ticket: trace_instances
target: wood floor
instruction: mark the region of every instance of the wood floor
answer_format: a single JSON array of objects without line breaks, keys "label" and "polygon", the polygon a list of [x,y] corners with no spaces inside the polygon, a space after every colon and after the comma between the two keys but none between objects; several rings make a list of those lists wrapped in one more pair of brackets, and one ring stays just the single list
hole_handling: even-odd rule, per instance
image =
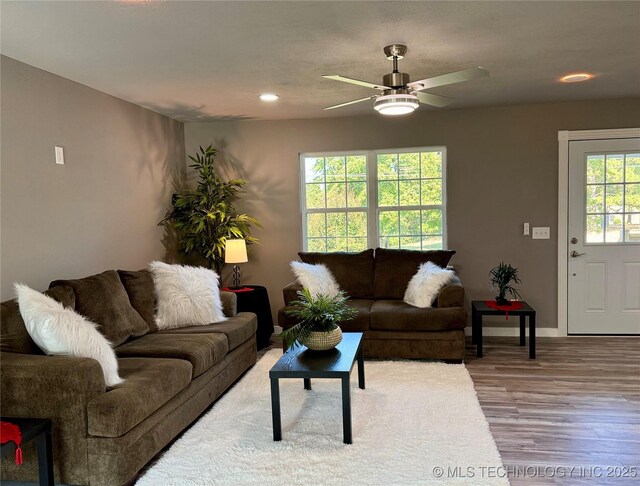
[{"label": "wood floor", "polygon": [[[516,338],[484,338],[484,358],[475,358],[475,347],[468,342],[465,363],[473,380],[479,400],[507,469],[528,477],[510,477],[512,485],[579,484],[640,484],[640,338],[538,338],[537,343],[537,360],[528,360],[528,347],[518,347]],[[635,479],[618,477],[626,468],[635,468]],[[568,474],[571,466],[576,466],[572,478],[549,477],[558,474]],[[606,478],[610,472],[614,477]]]}]

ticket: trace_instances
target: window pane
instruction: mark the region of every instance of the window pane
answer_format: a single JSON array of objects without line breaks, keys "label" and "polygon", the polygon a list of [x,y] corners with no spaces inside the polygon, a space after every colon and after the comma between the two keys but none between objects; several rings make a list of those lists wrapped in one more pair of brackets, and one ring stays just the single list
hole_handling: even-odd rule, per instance
[{"label": "window pane", "polygon": [[307,237],[322,237],[326,236],[325,218],[324,214],[313,213],[307,215]]},{"label": "window pane", "polygon": [[327,182],[335,182],[344,181],[346,178],[346,174],[345,157],[326,157],[326,167],[325,169]]},{"label": "window pane", "polygon": [[640,183],[636,183],[632,184],[625,184],[625,212],[640,212]]},{"label": "window pane", "polygon": [[347,238],[327,238],[327,252],[338,252],[336,251],[347,252]]},{"label": "window pane", "polygon": [[327,236],[332,237],[346,237],[347,233],[346,220],[346,213],[327,213]]},{"label": "window pane", "polygon": [[623,211],[623,184],[606,184],[606,213],[619,213]]},{"label": "window pane", "polygon": [[324,182],[324,158],[305,158],[305,180],[308,184],[308,182]]},{"label": "window pane", "polygon": [[379,181],[378,184],[378,206],[398,206],[398,181]]},{"label": "window pane", "polygon": [[640,212],[635,214],[625,214],[625,241],[629,242],[640,243]]},{"label": "window pane", "polygon": [[367,238],[348,238],[348,252],[358,252],[366,250],[368,246]]},{"label": "window pane", "polygon": [[382,236],[394,236],[399,235],[399,230],[398,211],[382,211],[379,215],[379,234]]},{"label": "window pane", "polygon": [[416,206],[420,205],[420,180],[404,181],[401,180],[399,183],[400,197],[400,206]]},{"label": "window pane", "polygon": [[363,212],[351,212],[347,214],[348,228],[348,237],[367,237],[367,213]]},{"label": "window pane", "polygon": [[380,242],[379,246],[382,248],[399,249],[399,237],[380,237]]},{"label": "window pane", "polygon": [[307,243],[307,248],[309,252],[326,252],[326,240],[323,238],[308,238]]},{"label": "window pane", "polygon": [[396,154],[381,154],[377,156],[378,180],[398,179],[398,165],[397,158]]},{"label": "window pane", "polygon": [[607,214],[605,218],[606,229],[605,234],[605,242],[619,242],[623,241],[622,236],[622,221],[623,215],[619,214]]},{"label": "window pane", "polygon": [[606,155],[606,182],[608,183],[623,182],[623,155]]},{"label": "window pane", "polygon": [[436,236],[427,236],[423,238],[422,243],[422,250],[435,250],[443,248],[443,240],[441,235]]},{"label": "window pane", "polygon": [[422,205],[437,205],[442,204],[442,190],[441,179],[432,179],[430,180],[424,180],[421,182],[422,190]]},{"label": "window pane", "polygon": [[586,224],[587,228],[586,235],[586,243],[600,243],[604,241],[604,233],[603,229],[604,225],[604,215],[590,215],[586,217]]},{"label": "window pane", "polygon": [[640,154],[627,154],[625,160],[625,182],[640,182]]},{"label": "window pane", "polygon": [[409,211],[400,211],[400,235],[421,235],[420,212],[419,210],[413,210]]},{"label": "window pane", "polygon": [[349,182],[347,185],[347,199],[348,207],[367,207],[367,199],[366,182]]},{"label": "window pane", "polygon": [[604,183],[604,155],[596,155],[594,156],[587,156],[587,183]]},{"label": "window pane", "polygon": [[586,188],[586,213],[604,213],[604,185],[588,185]]},{"label": "window pane", "polygon": [[310,209],[317,208],[325,208],[325,184],[306,184],[306,207]]},{"label": "window pane", "polygon": [[410,237],[400,237],[400,249],[417,250],[421,250],[421,236],[412,236]]},{"label": "window pane", "polygon": [[352,181],[358,180],[365,181],[367,172],[366,156],[362,155],[356,156],[347,156],[347,180]]},{"label": "window pane", "polygon": [[326,183],[327,191],[327,208],[342,208],[346,207],[346,183]]},{"label": "window pane", "polygon": [[438,235],[442,234],[442,210],[423,210],[422,213],[422,235]]},{"label": "window pane", "polygon": [[421,178],[442,178],[442,152],[423,152],[421,155]]},{"label": "window pane", "polygon": [[420,153],[404,153],[399,155],[399,159],[400,173],[399,175],[400,179],[420,179]]}]

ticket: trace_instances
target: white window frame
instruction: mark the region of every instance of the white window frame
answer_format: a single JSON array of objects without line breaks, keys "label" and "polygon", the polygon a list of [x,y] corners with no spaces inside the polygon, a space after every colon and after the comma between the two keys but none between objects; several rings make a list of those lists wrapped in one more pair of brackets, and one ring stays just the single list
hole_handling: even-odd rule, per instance
[{"label": "white window frame", "polygon": [[[368,248],[377,248],[379,244],[379,211],[390,211],[442,209],[442,241],[443,249],[447,249],[448,244],[447,209],[447,150],[445,146],[430,146],[428,147],[415,147],[394,149],[334,151],[320,152],[305,152],[299,154],[299,183],[301,223],[302,229],[301,233],[302,239],[301,246],[303,251],[307,252],[307,214],[333,212],[325,208],[306,209],[306,173],[305,158],[312,158],[342,156],[365,155],[367,168],[366,184],[367,190],[367,206],[358,208],[339,208],[334,212],[361,212],[365,210],[367,214],[367,240]],[[378,184],[377,163],[377,156],[381,154],[400,154],[418,152],[442,152],[442,204],[438,205],[398,206],[378,206],[378,197],[377,188]]]}]

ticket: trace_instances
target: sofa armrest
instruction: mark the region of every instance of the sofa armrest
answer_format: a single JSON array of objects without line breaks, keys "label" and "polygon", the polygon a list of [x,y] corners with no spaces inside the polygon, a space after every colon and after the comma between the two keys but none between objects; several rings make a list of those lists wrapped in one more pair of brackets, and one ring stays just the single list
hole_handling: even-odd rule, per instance
[{"label": "sofa armrest", "polygon": [[224,315],[227,317],[232,317],[237,315],[237,295],[233,292],[225,291],[221,291],[220,294]]},{"label": "sofa armrest", "polygon": [[[87,358],[37,355],[2,352],[0,356],[2,371],[0,375],[0,386],[2,398],[2,415],[11,417],[50,418],[53,425],[52,435],[55,464],[54,474],[57,480],[64,483],[77,484],[85,484],[88,480],[87,445],[88,428],[86,406],[89,401],[107,391],[101,366],[95,359]],[[37,455],[30,452],[25,454],[25,463],[18,469],[8,461],[3,461],[3,478],[28,476],[38,478]]]},{"label": "sofa armrest", "polygon": [[286,285],[283,289],[283,294],[285,306],[289,306],[291,302],[299,299],[297,292],[303,290],[303,285],[299,284],[297,280],[296,280]]},{"label": "sofa armrest", "polygon": [[439,308],[454,307],[464,307],[465,290],[460,280],[456,277],[454,281],[445,286],[441,289],[436,301],[436,306]]}]

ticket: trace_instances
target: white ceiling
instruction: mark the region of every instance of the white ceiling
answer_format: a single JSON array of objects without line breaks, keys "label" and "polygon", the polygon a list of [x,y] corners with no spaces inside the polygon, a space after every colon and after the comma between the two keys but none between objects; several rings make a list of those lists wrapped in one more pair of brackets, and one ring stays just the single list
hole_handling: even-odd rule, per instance
[{"label": "white ceiling", "polygon": [[[435,93],[457,98],[450,108],[640,96],[640,2],[272,2],[104,1],[54,2],[1,1],[1,52],[5,55],[184,121],[241,118],[280,119],[373,114],[372,101],[333,111],[321,111],[326,106],[374,94],[374,90],[323,79],[321,74],[339,74],[379,83],[392,66],[382,53],[382,47],[395,41],[408,44],[408,56],[400,62],[400,71],[409,72],[413,80],[479,65],[491,70],[492,78],[431,90]],[[597,78],[585,83],[563,84],[556,82],[561,75],[578,71],[596,72]],[[260,92],[277,92],[282,100],[272,105],[257,100]]]}]

